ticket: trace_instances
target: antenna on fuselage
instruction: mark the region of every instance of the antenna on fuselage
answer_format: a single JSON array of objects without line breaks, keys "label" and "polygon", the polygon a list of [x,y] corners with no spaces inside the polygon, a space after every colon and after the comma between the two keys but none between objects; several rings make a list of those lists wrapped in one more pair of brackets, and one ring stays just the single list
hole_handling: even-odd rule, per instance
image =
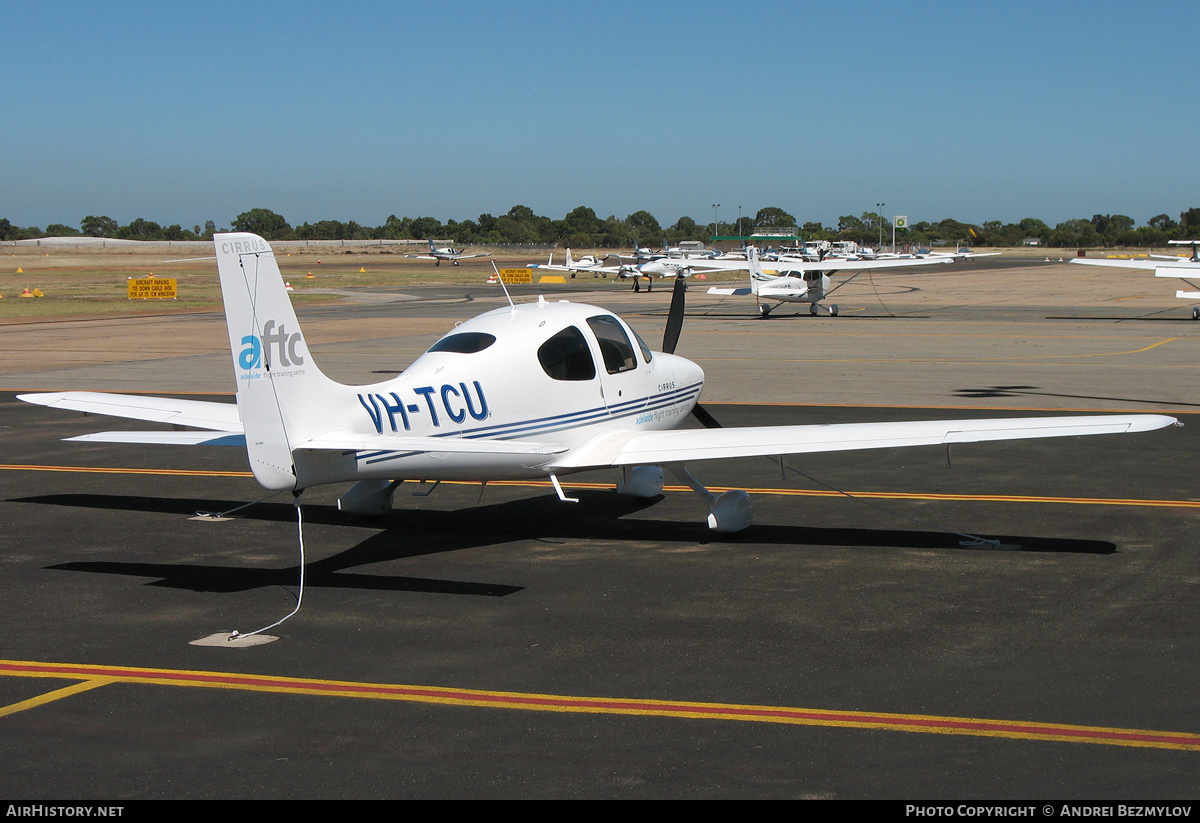
[{"label": "antenna on fuselage", "polygon": [[515,312],[515,304],[512,299],[503,280],[503,278],[499,271],[495,261],[492,261],[493,268],[497,277],[497,278],[501,285],[513,311]]}]

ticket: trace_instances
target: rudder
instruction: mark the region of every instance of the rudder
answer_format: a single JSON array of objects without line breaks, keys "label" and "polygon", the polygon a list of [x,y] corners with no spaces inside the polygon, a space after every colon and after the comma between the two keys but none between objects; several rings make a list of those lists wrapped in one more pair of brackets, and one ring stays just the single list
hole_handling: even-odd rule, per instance
[{"label": "rudder", "polygon": [[295,488],[297,480],[292,454],[293,445],[315,437],[324,412],[322,400],[328,401],[330,388],[337,385],[322,374],[311,358],[271,247],[262,237],[248,233],[227,233],[213,235],[237,388],[237,403],[244,427],[248,454],[254,475],[260,484],[271,490]]}]

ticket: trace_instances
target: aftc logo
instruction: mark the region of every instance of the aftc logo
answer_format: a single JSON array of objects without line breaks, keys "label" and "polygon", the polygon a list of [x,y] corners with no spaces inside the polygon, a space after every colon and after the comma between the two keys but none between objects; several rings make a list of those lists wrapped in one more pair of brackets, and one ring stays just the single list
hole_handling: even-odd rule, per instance
[{"label": "aftc logo", "polygon": [[238,363],[243,370],[250,370],[261,366],[265,349],[268,366],[275,365],[286,367],[304,364],[304,357],[297,352],[297,347],[302,338],[299,332],[288,334],[283,324],[275,331],[276,325],[274,321],[267,321],[263,326],[262,336],[247,335],[240,340],[244,347],[238,355]]}]

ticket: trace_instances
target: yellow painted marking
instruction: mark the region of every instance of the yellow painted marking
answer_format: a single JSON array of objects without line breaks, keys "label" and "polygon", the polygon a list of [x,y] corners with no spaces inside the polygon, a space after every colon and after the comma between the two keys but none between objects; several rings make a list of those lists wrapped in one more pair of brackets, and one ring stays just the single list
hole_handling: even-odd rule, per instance
[{"label": "yellow painted marking", "polygon": [[[871,358],[800,358],[796,359],[773,357],[772,361],[791,362],[877,362],[898,363],[902,362],[921,363],[956,363],[963,362],[1012,363],[1012,360],[994,360],[987,358],[972,358],[968,359],[946,358],[931,359],[927,358],[915,359]],[[1137,349],[1111,352],[1099,352],[1079,354],[1061,354],[1032,356],[1017,362],[1024,363],[1028,360],[1052,360],[1088,357],[1112,357],[1146,352],[1168,343],[1181,339],[1175,336]],[[716,360],[723,362],[755,361],[757,358],[725,358],[708,357],[696,359]],[[1017,339],[1034,339],[1032,338],[1013,338]]]},{"label": "yellow painted marking", "polygon": [[[769,487],[732,487],[710,486],[710,491],[717,493],[733,490],[742,490],[752,494],[799,497],[840,497],[849,496],[872,499],[917,500],[931,501],[1028,503],[1041,504],[1048,503],[1148,507],[1200,508],[1200,500],[1098,498],[1020,495],[855,491],[843,492],[820,489],[804,489]],[[0,464],[0,470],[65,472],[167,476],[188,476],[253,478],[252,472],[120,468],[33,465],[29,464]],[[553,485],[548,481],[536,480],[489,481],[488,485],[521,488],[549,488]],[[616,484],[592,482],[562,482],[563,487],[586,489],[613,490]],[[684,493],[691,491],[687,486],[665,485],[663,491]],[[474,481],[442,481],[447,485],[479,485]]]},{"label": "yellow painted marking", "polygon": [[[110,392],[102,391],[98,393],[114,393],[134,395],[160,396],[164,395],[179,396],[186,395],[209,396],[225,396],[234,397],[236,392],[220,391],[162,391],[129,390],[117,392]],[[56,391],[43,388],[0,388],[0,393],[38,393]],[[210,352],[199,352],[202,353],[217,353],[223,350],[214,349]],[[94,351],[94,349],[81,349],[74,351]],[[125,352],[130,355],[135,352]],[[144,349],[137,353],[144,353]],[[82,389],[71,389],[82,391]]]},{"label": "yellow painted marking", "polygon": [[122,474],[176,476],[229,477],[253,477],[252,472],[238,471],[181,470],[161,469],[63,466],[26,464],[0,464],[0,470],[28,471],[68,472],[107,474]]},{"label": "yellow painted marking", "polygon": [[1094,357],[1115,356],[1140,353],[1145,352],[1179,339],[1180,338],[1169,338],[1139,349],[1116,352],[1107,352],[1067,355],[1069,354],[1040,356],[1029,358],[1032,359],[1070,358],[1081,357]]},{"label": "yellow painted marking", "polygon": [[133,684],[221,689],[345,698],[378,699],[481,708],[771,723],[922,733],[976,736],[1200,751],[1200,734],[976,718],[740,704],[546,694],[393,684],[383,684],[232,673],[0,660],[0,675],[32,677],[85,678],[78,688],[117,682]]},{"label": "yellow painted marking", "polygon": [[[1017,495],[852,491],[844,492],[822,489],[760,488],[742,486],[732,487],[708,486],[710,491],[717,494],[732,490],[741,490],[752,494],[782,496],[832,498],[849,496],[871,499],[915,500],[945,502],[985,502],[1094,505],[1194,508],[1200,508],[1200,500],[1100,498]],[[490,481],[488,486],[534,487],[551,487],[548,481],[510,481]],[[606,490],[615,489],[615,484],[609,483],[563,482],[563,487]],[[690,487],[678,485],[664,485],[664,491],[675,492],[691,492]],[[465,482],[461,485],[478,485]]]},{"label": "yellow painted marking", "polygon": [[[770,363],[796,363],[826,365],[847,363],[914,364],[940,364],[944,365],[967,364],[974,365],[981,364],[1024,367],[1058,367],[1067,364],[1060,362],[1032,362],[1041,359],[1068,360],[1072,358],[1121,355],[1129,352],[1083,355],[1057,355],[1032,357],[1020,360],[1010,359],[972,358],[957,359],[949,358],[924,359],[902,358],[788,358],[773,356]],[[1193,369],[1198,368],[1196,363],[1171,364],[1161,363],[1105,363],[1093,365],[1098,368],[1154,368],[1164,370]],[[694,357],[696,363],[748,363],[763,364],[763,359],[755,357],[736,358]],[[1077,368],[1082,364],[1070,363]]]},{"label": "yellow painted marking", "polygon": [[104,677],[95,677],[73,685],[33,698],[0,708],[0,717],[13,714],[43,705],[67,697],[107,685],[116,681],[112,678]]}]

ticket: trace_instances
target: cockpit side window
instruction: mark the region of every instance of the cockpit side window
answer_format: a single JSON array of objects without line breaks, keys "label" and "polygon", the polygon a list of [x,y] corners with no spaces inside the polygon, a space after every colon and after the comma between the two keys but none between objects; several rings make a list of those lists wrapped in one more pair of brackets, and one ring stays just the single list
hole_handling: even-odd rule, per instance
[{"label": "cockpit side window", "polygon": [[612,315],[601,315],[588,318],[587,322],[597,337],[606,370],[611,374],[636,369],[637,363],[633,347],[620,323]]},{"label": "cockpit side window", "polygon": [[597,375],[594,362],[584,334],[576,327],[570,326],[555,334],[538,349],[538,359],[545,372],[553,379],[569,381],[584,381],[591,380]]},{"label": "cockpit side window", "polygon": [[481,332],[463,332],[445,337],[434,344],[428,351],[433,352],[451,352],[468,354],[484,350],[493,344],[496,340],[495,336]]}]

